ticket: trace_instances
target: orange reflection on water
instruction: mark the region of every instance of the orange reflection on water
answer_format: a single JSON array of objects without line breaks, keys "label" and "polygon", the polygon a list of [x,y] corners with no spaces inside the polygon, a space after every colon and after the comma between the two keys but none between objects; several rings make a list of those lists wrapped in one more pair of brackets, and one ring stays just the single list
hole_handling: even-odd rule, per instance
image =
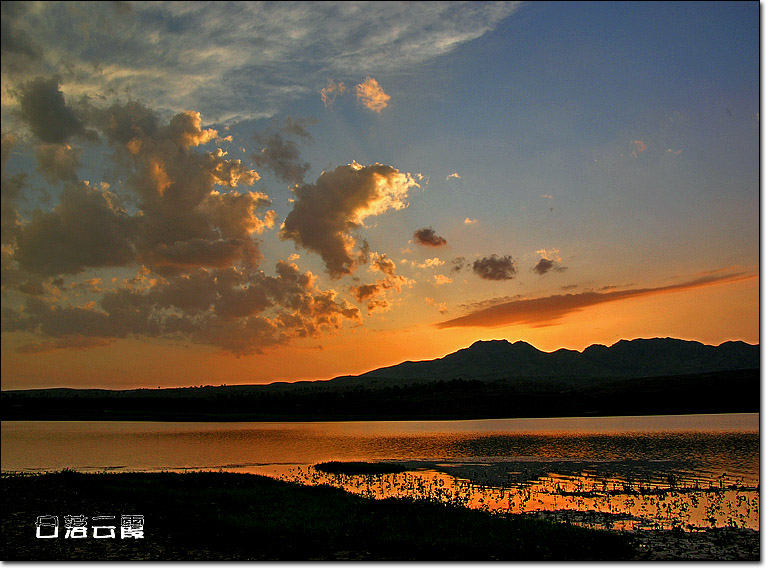
[{"label": "orange reflection on water", "polygon": [[452,476],[438,469],[412,470],[392,474],[351,476],[321,472],[312,466],[292,468],[286,466],[269,469],[266,474],[300,484],[334,486],[366,497],[380,499],[392,497],[429,500],[446,504],[499,513],[529,514],[594,528],[623,530],[646,529],[671,529],[696,530],[725,526],[759,529],[759,484],[754,485],[741,478],[701,479],[670,476],[660,480],[640,480],[600,477],[593,474],[570,475],[550,474],[520,486],[484,485]]},{"label": "orange reflection on water", "polygon": [[[57,422],[2,421],[2,470],[34,472],[70,469],[85,471],[225,470],[261,474],[308,484],[329,484],[373,497],[406,496],[495,511],[544,514],[590,526],[615,528],[739,526],[759,529],[759,418],[758,414],[602,418],[510,419],[451,421],[275,423]],[[379,477],[340,477],[311,470],[315,463],[330,461],[390,460],[404,467],[405,472]]]}]

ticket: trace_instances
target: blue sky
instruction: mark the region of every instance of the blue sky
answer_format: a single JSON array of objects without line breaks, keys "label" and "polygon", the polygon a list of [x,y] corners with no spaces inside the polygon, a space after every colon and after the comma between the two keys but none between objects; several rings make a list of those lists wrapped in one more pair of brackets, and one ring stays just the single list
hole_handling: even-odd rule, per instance
[{"label": "blue sky", "polygon": [[[435,358],[480,339],[523,339],[545,350],[614,342],[621,338],[671,336],[717,344],[731,338],[759,342],[760,2],[293,3],[3,3],[3,387],[52,383],[116,386],[149,383],[163,373],[171,386],[190,379],[232,382],[331,377],[410,359]],[[502,324],[489,328],[476,321],[477,310],[502,309]],[[136,366],[128,355],[157,355],[167,369]],[[539,317],[531,308],[552,308]]]}]

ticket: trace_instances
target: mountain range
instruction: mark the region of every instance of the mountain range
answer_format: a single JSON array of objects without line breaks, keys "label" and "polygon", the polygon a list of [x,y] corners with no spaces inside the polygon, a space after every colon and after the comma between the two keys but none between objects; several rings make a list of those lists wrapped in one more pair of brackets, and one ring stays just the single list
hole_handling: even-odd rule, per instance
[{"label": "mountain range", "polygon": [[410,361],[368,372],[356,377],[363,378],[433,380],[445,381],[454,379],[487,381],[513,379],[533,380],[544,379],[567,381],[586,379],[630,379],[650,377],[695,374],[760,368],[760,347],[740,341],[729,341],[716,346],[706,345],[699,342],[668,338],[622,340],[610,346],[593,345],[582,351],[562,349],[551,352],[544,352],[523,341],[511,343],[506,340],[479,341],[466,348],[437,359],[424,361]]},{"label": "mountain range", "polygon": [[438,359],[398,364],[356,376],[347,376],[325,381],[242,385],[194,386],[186,388],[117,390],[59,388],[0,392],[0,416],[5,420],[264,421],[304,421],[421,419],[483,419],[496,418],[760,412],[760,347],[742,342],[726,342],[716,347],[688,341],[665,338],[621,341],[611,346],[593,345],[581,351],[563,349],[546,353],[524,342],[482,341]]}]

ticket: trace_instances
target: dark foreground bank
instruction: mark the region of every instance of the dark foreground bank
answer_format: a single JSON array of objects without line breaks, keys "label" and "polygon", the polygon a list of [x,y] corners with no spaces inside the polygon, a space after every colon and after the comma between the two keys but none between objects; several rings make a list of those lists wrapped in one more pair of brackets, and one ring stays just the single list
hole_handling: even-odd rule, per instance
[{"label": "dark foreground bank", "polygon": [[[617,533],[589,530],[516,515],[498,516],[469,509],[403,499],[370,500],[327,486],[310,487],[282,482],[261,476],[230,473],[160,473],[84,474],[67,471],[36,476],[5,476],[1,479],[4,502],[2,521],[2,557],[4,561],[121,560],[185,561],[258,560],[457,560],[461,561],[502,560],[553,561],[574,560],[629,560],[635,558],[635,544],[631,538]],[[36,538],[36,518],[59,516],[58,538]],[[85,516],[87,538],[65,538],[65,516]],[[130,517],[127,532],[138,530],[138,516],[142,516],[143,538],[120,538],[120,516]],[[41,526],[40,536],[52,536],[53,526]],[[116,538],[92,538],[93,534],[109,536],[113,524]]]},{"label": "dark foreground bank", "polygon": [[470,419],[740,413],[758,413],[760,409],[760,369],[647,378],[610,380],[527,380],[511,379],[487,381],[457,379],[444,381],[353,378],[314,382],[281,383],[269,385],[213,386],[167,389],[106,390],[84,389],[59,389],[8,391],[0,392],[0,411],[3,420],[103,420],[186,421],[314,421]]}]

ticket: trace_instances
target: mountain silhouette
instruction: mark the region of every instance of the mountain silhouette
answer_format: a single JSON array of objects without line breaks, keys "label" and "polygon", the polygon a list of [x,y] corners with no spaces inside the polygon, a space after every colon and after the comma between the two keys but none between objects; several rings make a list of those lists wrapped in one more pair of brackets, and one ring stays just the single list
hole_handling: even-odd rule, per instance
[{"label": "mountain silhouette", "polygon": [[580,351],[561,349],[547,354],[525,342],[481,341],[436,360],[403,363],[358,375],[325,380],[285,383],[207,386],[161,389],[104,390],[62,388],[0,392],[0,417],[5,420],[244,421],[324,421],[518,418],[629,415],[665,415],[711,413],[756,413],[760,411],[761,380],[759,371],[760,347],[742,342],[729,342],[716,346],[668,338],[621,341],[610,346],[594,345]]},{"label": "mountain silhouette", "polygon": [[407,362],[370,371],[357,377],[370,378],[428,380],[453,380],[547,379],[564,380],[633,378],[695,374],[760,368],[760,347],[740,341],[730,341],[717,346],[706,345],[699,342],[668,338],[622,340],[609,347],[602,345],[593,345],[582,351],[560,349],[553,352],[544,352],[523,341],[511,343],[506,340],[479,341],[466,348],[434,360]]}]

